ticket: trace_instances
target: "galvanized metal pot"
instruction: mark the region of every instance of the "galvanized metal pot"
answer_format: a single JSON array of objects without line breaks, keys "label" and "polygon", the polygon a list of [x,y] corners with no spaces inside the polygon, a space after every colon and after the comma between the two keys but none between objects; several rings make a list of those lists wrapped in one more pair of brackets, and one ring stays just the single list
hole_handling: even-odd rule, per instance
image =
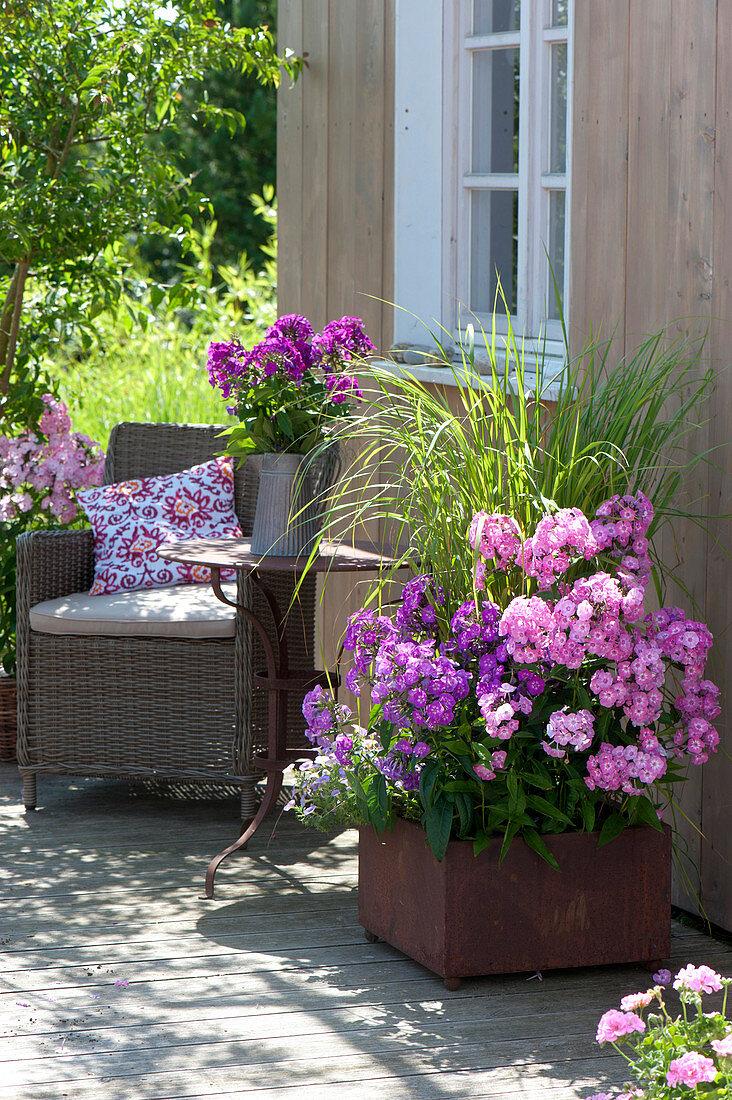
[{"label": "galvanized metal pot", "polygon": [[371,826],[359,830],[359,920],[369,940],[381,938],[444,978],[447,989],[456,989],[464,977],[603,964],[636,963],[658,966],[670,953],[671,833],[667,826],[662,834],[647,825],[628,828],[608,845],[597,848],[598,834],[565,833],[543,837],[560,865],[561,873],[553,869],[521,841],[515,840],[503,862],[499,865],[500,838],[475,858],[471,841],[451,841],[443,862],[438,862],[426,846],[422,827],[399,819],[393,832],[378,836]]},{"label": "galvanized metal pot", "polygon": [[337,449],[333,448],[312,464],[306,456],[288,453],[275,453],[256,456],[249,460],[259,465],[259,486],[251,539],[251,552],[263,556],[297,556],[309,554],[318,541],[323,522],[328,492],[334,481],[340,466]]}]

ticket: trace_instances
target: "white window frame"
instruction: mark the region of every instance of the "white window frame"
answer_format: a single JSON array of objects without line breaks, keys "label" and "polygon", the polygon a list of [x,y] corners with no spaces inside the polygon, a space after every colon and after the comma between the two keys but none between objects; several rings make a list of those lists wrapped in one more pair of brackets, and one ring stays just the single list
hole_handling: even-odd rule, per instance
[{"label": "white window frame", "polygon": [[[454,5],[446,5],[445,41],[453,40],[445,55],[458,72],[452,95],[445,99],[444,129],[453,135],[446,194],[454,196],[445,221],[447,242],[445,252],[454,251],[447,273],[443,310],[455,331],[463,330],[468,322],[491,326],[491,314],[473,314],[468,307],[470,299],[470,199],[474,191],[508,189],[518,191],[518,226],[516,311],[510,319],[516,336],[525,338],[531,348],[544,343],[547,354],[562,352],[561,323],[547,317],[551,283],[544,247],[548,247],[551,190],[565,191],[564,275],[562,293],[565,324],[568,318],[571,190],[571,137],[573,0],[569,2],[568,27],[550,27],[552,0],[523,0],[519,31],[472,35],[472,0],[460,0]],[[475,175],[469,172],[472,125],[472,56],[476,51],[493,47],[520,49],[519,104],[519,175]],[[551,43],[567,42],[567,68],[566,173],[552,174],[545,170],[549,165],[551,130]],[[499,315],[496,320],[497,332],[507,332],[507,319]]]},{"label": "white window frame", "polygon": [[[467,321],[476,320],[457,304],[468,300],[469,193],[471,181],[465,170],[469,165],[470,113],[462,109],[472,94],[466,30],[472,7],[470,0],[430,0],[396,0],[395,135],[395,342],[426,344],[427,328],[457,337]],[[511,319],[516,335],[525,337],[529,354],[539,346],[549,356],[562,354],[560,322],[545,319],[549,278],[543,246],[549,231],[549,195],[553,184],[565,188],[564,317],[569,312],[573,13],[574,0],[570,0],[568,28],[550,27],[551,0],[523,0],[521,32],[475,37],[468,47],[490,40],[504,44],[518,41],[521,50],[520,101],[533,103],[532,128],[521,124],[519,136],[519,250],[517,268],[517,314]],[[567,40],[567,176],[554,176],[542,171],[549,163],[551,42]],[[506,319],[498,317],[498,330],[506,330]]]}]

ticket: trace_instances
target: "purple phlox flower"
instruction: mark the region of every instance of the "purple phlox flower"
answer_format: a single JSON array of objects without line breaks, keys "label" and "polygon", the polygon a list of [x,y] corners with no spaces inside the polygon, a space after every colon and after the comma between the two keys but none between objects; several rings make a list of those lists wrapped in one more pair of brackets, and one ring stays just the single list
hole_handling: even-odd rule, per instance
[{"label": "purple phlox flower", "polygon": [[278,336],[263,341],[253,347],[246,357],[245,368],[248,373],[248,380],[251,385],[256,385],[264,378],[280,375],[299,386],[309,367],[303,352],[296,342],[285,337]]},{"label": "purple phlox flower", "polygon": [[265,339],[284,337],[294,342],[301,341],[311,343],[314,333],[311,323],[304,316],[297,314],[287,314],[278,318],[273,325],[268,328],[265,334]]},{"label": "purple phlox flower", "polygon": [[315,357],[327,374],[339,373],[347,362],[360,359],[374,353],[377,349],[366,334],[364,322],[359,318],[345,316],[326,325],[321,334],[314,336],[312,344]]},{"label": "purple phlox flower", "polygon": [[431,575],[423,574],[414,577],[404,585],[401,596],[401,603],[395,615],[395,622],[403,637],[413,639],[419,636],[435,637],[437,630],[437,619],[436,608],[444,605],[444,591]]},{"label": "purple phlox flower", "polygon": [[481,658],[484,654],[495,647],[499,639],[498,626],[501,613],[497,605],[489,601],[482,601],[479,612],[474,601],[470,600],[460,606],[452,617],[450,628],[450,637],[442,648],[443,652],[457,659],[462,658],[468,661]]},{"label": "purple phlox flower", "polygon": [[659,971],[652,975],[653,982],[659,985],[665,985],[669,983],[671,979],[671,973],[668,969],[662,968]]},{"label": "purple phlox flower", "polygon": [[247,350],[237,341],[218,342],[214,341],[209,345],[207,365],[210,383],[213,387],[220,389],[224,398],[228,400],[240,380],[246,373]]},{"label": "purple phlox flower", "polygon": [[332,374],[326,375],[326,389],[330,393],[333,404],[340,404],[344,403],[349,395],[354,397],[358,401],[362,400],[363,394],[357,380],[354,376],[343,374],[338,375]]}]

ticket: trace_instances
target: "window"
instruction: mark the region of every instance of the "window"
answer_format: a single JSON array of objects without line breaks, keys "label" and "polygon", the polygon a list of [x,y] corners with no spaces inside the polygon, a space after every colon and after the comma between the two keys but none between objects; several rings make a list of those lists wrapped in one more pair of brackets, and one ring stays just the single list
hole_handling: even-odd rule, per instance
[{"label": "window", "polygon": [[566,303],[569,157],[568,118],[571,0],[460,0],[453,57],[457,61],[456,120],[444,119],[455,130],[453,182],[455,216],[450,236],[455,250],[452,325],[488,318],[495,305],[498,276],[505,301],[496,303],[498,313],[510,312],[519,335],[560,337],[553,271],[562,300]]},{"label": "window", "polygon": [[395,257],[394,262],[395,342],[421,344],[426,342],[425,324],[435,332],[440,325],[452,333],[476,315],[485,320],[492,311],[498,270],[516,332],[530,337],[545,336],[551,341],[561,339],[548,255],[567,311],[570,144],[568,105],[571,101],[572,0],[395,0]]}]

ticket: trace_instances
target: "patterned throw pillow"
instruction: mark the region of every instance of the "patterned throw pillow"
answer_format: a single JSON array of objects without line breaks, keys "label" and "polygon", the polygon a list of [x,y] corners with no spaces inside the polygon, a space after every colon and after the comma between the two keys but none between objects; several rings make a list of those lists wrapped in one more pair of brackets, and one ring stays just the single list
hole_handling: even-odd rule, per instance
[{"label": "patterned throw pillow", "polygon": [[[120,591],[208,580],[211,572],[205,567],[168,562],[157,556],[156,549],[162,542],[200,537],[242,536],[234,506],[233,464],[231,457],[220,457],[175,474],[136,479],[77,492],[76,496],[93,529],[95,554],[95,575],[90,594],[98,595]],[[234,570],[224,570],[221,579],[234,579]]]}]

